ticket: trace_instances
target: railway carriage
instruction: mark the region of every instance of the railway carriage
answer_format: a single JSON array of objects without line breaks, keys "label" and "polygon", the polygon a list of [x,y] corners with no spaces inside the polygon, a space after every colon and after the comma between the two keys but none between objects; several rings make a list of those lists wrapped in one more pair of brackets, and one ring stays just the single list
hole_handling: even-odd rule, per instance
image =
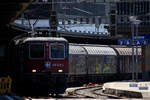
[{"label": "railway carriage", "polygon": [[[69,47],[69,78],[68,82],[70,82],[70,84],[77,84],[90,83],[88,82],[95,83],[100,83],[113,81],[130,80],[132,79],[132,73],[133,69],[132,62],[132,48],[123,46],[117,46],[99,45],[81,44],[70,44]],[[141,79],[141,62],[139,61],[137,69],[138,71],[138,78]],[[141,48],[138,48],[138,59],[140,59],[141,53]],[[136,70],[135,66],[134,69]]]},{"label": "railway carriage", "polygon": [[[138,73],[138,78],[141,79],[142,75],[141,76],[142,72],[142,64],[141,60],[142,62],[141,57],[141,49],[142,48],[138,47],[138,67],[135,67],[136,65],[133,67],[132,64],[132,49],[131,47],[121,46],[117,46],[113,48],[116,50],[118,57],[117,61],[118,63],[119,72],[118,75],[118,79],[119,79],[121,80],[123,76],[124,81],[125,80],[127,80],[131,79],[132,74],[133,70],[134,67],[134,71],[135,73],[137,69]],[[136,50],[134,48],[134,55],[136,54]],[[136,59],[135,55],[134,58],[135,59]]]},{"label": "railway carriage", "polygon": [[114,49],[110,47],[102,45],[88,45],[70,44],[69,47],[69,82],[74,83],[86,83],[90,82],[95,83],[100,82],[104,82],[108,80],[110,81],[113,80],[118,70],[117,69],[117,55]]}]

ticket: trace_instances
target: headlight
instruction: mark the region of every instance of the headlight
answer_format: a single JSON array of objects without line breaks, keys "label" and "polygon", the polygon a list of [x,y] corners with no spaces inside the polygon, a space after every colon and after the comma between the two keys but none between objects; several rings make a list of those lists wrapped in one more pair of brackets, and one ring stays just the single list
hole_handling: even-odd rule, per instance
[{"label": "headlight", "polygon": [[59,69],[58,72],[63,72],[63,70]]},{"label": "headlight", "polygon": [[32,72],[37,72],[37,70],[35,69],[33,69]]}]

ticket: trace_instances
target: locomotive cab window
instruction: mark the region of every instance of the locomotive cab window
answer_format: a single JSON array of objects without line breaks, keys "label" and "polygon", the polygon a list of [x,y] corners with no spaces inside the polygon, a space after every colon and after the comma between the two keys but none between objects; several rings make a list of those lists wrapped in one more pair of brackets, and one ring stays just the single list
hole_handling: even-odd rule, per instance
[{"label": "locomotive cab window", "polygon": [[54,59],[61,59],[65,58],[65,48],[64,44],[60,44],[54,43],[50,45],[50,57]]},{"label": "locomotive cab window", "polygon": [[34,59],[43,58],[44,58],[44,45],[42,44],[32,44],[31,43],[30,48],[29,52],[30,50],[29,54],[30,56],[29,57]]}]

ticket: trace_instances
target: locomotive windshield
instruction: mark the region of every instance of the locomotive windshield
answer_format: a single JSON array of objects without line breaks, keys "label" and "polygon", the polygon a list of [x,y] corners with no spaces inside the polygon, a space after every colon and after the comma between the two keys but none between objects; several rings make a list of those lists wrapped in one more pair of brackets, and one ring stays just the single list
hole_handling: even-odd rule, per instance
[{"label": "locomotive windshield", "polygon": [[44,45],[42,44],[31,44],[30,47],[30,58],[44,58]]},{"label": "locomotive windshield", "polygon": [[65,58],[65,48],[64,44],[59,44],[53,43],[55,44],[51,44],[50,47],[50,57],[56,59],[61,59]]}]

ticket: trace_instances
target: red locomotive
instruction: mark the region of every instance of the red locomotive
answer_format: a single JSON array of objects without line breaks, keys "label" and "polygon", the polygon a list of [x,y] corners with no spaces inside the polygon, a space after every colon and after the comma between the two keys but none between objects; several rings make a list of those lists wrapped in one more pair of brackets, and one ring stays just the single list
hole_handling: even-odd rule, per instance
[{"label": "red locomotive", "polygon": [[42,93],[46,92],[50,93],[54,93],[59,94],[57,93],[62,93],[65,91],[67,84],[66,82],[68,70],[68,44],[67,40],[63,38],[49,37],[25,37],[23,38],[15,39],[13,45],[11,43],[11,46],[9,50],[11,50],[10,55],[11,60],[9,60],[10,66],[9,68],[10,72],[10,76],[12,77],[13,81],[13,86],[15,91],[24,91],[27,89],[29,93],[32,89],[34,92],[41,91],[42,91]]}]

